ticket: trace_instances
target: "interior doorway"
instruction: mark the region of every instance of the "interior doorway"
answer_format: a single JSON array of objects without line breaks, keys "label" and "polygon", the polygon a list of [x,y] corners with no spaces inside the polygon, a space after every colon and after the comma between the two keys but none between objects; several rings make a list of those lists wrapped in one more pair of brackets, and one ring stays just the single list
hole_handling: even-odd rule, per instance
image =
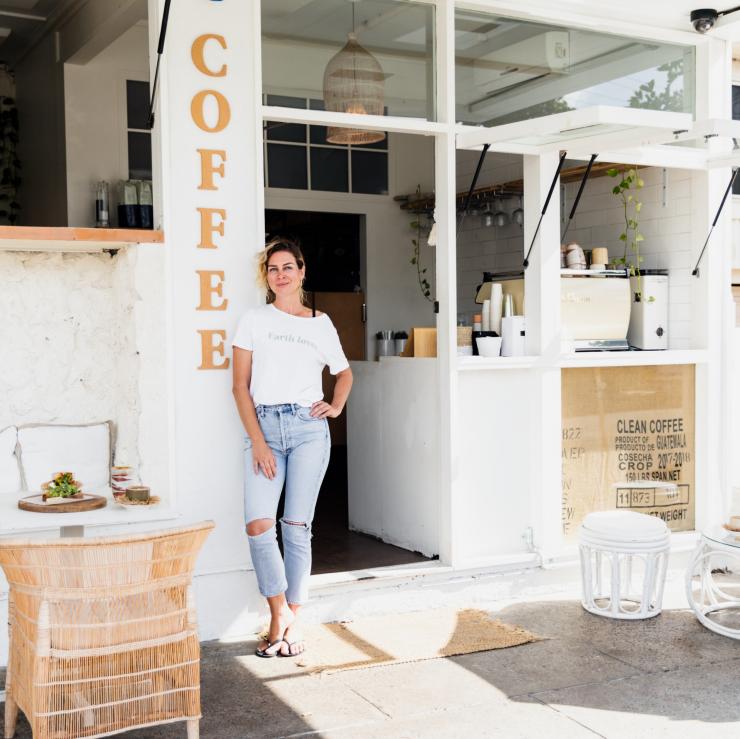
[{"label": "interior doorway", "polygon": [[[289,210],[265,209],[265,227],[267,239],[280,236],[296,240],[301,246],[307,265],[305,288],[311,308],[329,314],[336,328],[346,355],[350,363],[367,361],[365,326],[366,303],[363,268],[364,217],[358,214]],[[349,529],[347,427],[346,412],[338,418],[329,420],[332,443],[330,462],[319,496],[313,524],[313,574],[340,572],[427,561],[423,556]],[[325,397],[331,397],[335,378],[325,369],[323,380]]]}]

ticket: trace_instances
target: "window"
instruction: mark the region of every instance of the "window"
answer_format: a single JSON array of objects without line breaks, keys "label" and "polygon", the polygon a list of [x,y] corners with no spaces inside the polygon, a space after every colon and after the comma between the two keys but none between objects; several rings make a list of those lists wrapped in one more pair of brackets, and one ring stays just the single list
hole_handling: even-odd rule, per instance
[{"label": "window", "polygon": [[497,125],[597,105],[606,105],[694,113],[694,47],[646,41],[591,31],[507,18],[457,8],[455,15],[456,47],[456,120],[471,124]]},{"label": "window", "polygon": [[[270,187],[335,192],[388,195],[388,138],[376,143],[361,146],[332,144],[327,141],[327,129],[323,126],[313,126],[266,121],[264,131],[264,146],[266,185]],[[273,95],[266,95],[266,105],[318,110],[323,109],[323,102],[319,100]]]},{"label": "window", "polygon": [[152,180],[152,161],[151,134],[148,123],[149,109],[149,83],[145,81],[126,80],[126,99],[129,179]]}]

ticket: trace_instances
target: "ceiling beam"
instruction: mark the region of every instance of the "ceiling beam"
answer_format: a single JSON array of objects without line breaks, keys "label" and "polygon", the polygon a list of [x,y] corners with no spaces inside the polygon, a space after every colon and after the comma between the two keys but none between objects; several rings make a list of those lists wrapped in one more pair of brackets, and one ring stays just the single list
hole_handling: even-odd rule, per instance
[{"label": "ceiling beam", "polygon": [[89,0],[60,27],[60,41],[61,61],[83,66],[138,22],[147,19],[147,0]]}]

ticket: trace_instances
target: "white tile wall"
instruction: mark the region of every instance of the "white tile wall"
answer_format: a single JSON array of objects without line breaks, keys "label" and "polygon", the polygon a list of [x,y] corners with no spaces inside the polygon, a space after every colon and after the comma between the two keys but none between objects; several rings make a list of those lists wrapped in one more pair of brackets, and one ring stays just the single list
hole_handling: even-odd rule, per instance
[{"label": "white tile wall", "polygon": [[[690,348],[691,293],[690,276],[697,247],[691,238],[692,211],[690,171],[667,169],[667,190],[664,206],[662,192],[662,170],[658,168],[645,168],[639,171],[645,183],[639,196],[643,204],[639,219],[641,233],[646,237],[641,249],[644,260],[642,268],[665,268],[669,270],[669,349]],[[521,227],[512,225],[502,228],[483,228],[479,218],[469,217],[464,220],[458,236],[458,312],[469,321],[481,308],[474,303],[475,291],[484,271],[520,268],[524,249]],[[576,241],[586,248],[601,246],[608,248],[610,255],[618,257],[624,253],[619,237],[624,223],[621,205],[611,192],[616,180],[603,176],[588,181],[575,216],[567,234],[566,241]],[[517,156],[489,154],[486,158],[477,186],[520,179],[522,175],[522,158]],[[470,184],[479,156],[477,152],[459,151],[458,155],[457,192],[465,190]],[[562,213],[568,214],[578,189],[578,182],[564,186]],[[518,206],[518,200],[505,202],[505,209],[509,212]]]},{"label": "white tile wall", "polygon": [[[691,305],[690,275],[697,246],[692,241],[691,232],[692,224],[691,173],[685,170],[668,169],[665,205],[662,192],[663,172],[661,168],[644,168],[639,171],[645,184],[638,194],[643,206],[638,219],[645,241],[641,243],[642,268],[669,269],[669,312],[668,327],[669,349],[691,349],[690,333]],[[611,257],[621,257],[625,251],[619,239],[624,223],[623,211],[619,202],[610,192],[616,181],[609,177],[598,177],[588,181],[566,241],[577,241],[586,248],[601,246],[608,248]],[[565,210],[569,211],[577,192],[578,182],[565,185]]]}]

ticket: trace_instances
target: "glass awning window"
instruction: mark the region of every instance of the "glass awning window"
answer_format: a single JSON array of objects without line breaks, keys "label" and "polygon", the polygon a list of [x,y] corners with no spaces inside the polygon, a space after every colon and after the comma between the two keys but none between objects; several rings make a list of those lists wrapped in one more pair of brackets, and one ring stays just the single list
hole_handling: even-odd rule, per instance
[{"label": "glass awning window", "polygon": [[465,127],[457,137],[458,148],[464,149],[477,148],[488,143],[493,151],[526,154],[541,154],[557,150],[567,149],[571,157],[621,148],[629,148],[669,143],[682,134],[691,130],[693,122],[690,114],[605,106],[594,107],[554,114],[493,127]]}]

